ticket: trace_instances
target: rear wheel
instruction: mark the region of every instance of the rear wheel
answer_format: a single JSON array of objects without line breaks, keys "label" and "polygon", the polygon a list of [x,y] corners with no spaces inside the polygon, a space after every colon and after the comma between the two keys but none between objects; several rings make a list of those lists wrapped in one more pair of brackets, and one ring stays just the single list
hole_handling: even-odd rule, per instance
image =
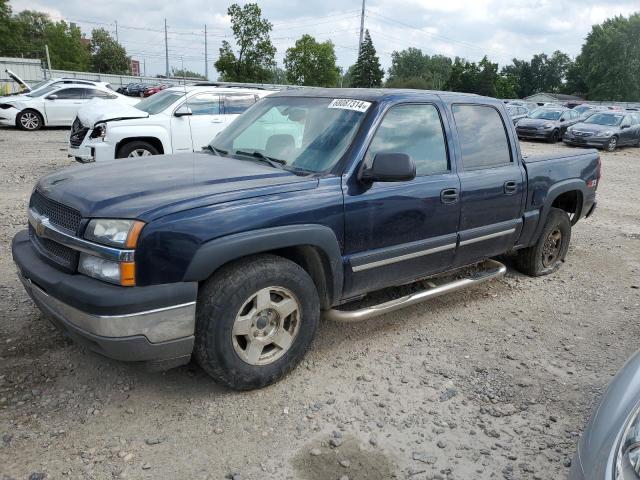
[{"label": "rear wheel", "polygon": [[615,150],[618,144],[618,139],[616,136],[612,136],[609,141],[606,145],[606,147],[605,147],[607,151],[612,152]]},{"label": "rear wheel", "polygon": [[557,270],[564,261],[569,247],[571,235],[571,224],[568,216],[566,212],[560,209],[552,208],[547,217],[544,227],[538,240],[535,245],[518,251],[516,258],[516,267],[522,272],[531,276],[540,276],[549,274]]},{"label": "rear wheel", "polygon": [[144,141],[132,141],[121,146],[118,151],[116,158],[132,158],[150,156],[159,154],[158,150],[155,146],[148,142]]},{"label": "rear wheel", "polygon": [[225,267],[202,285],[198,296],[195,346],[194,351],[196,359],[203,369],[217,381],[237,390],[246,390],[263,387],[278,380],[294,368],[301,360],[312,342],[319,320],[320,312],[319,299],[314,283],[306,271],[292,261],[272,255],[260,255],[240,260]]},{"label": "rear wheel", "polygon": [[33,110],[26,110],[19,113],[16,118],[16,123],[19,128],[23,130],[32,131],[40,130],[43,126],[44,122],[43,118],[41,114]]}]

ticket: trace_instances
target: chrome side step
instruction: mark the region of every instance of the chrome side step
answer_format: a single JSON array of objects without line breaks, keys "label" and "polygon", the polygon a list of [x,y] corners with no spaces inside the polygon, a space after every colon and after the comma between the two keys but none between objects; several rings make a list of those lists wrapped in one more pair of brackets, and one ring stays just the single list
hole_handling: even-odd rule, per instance
[{"label": "chrome side step", "polygon": [[493,279],[501,277],[506,273],[506,266],[500,262],[490,259],[478,264],[481,270],[472,274],[469,277],[449,282],[441,285],[437,285],[430,281],[427,283],[431,286],[425,290],[405,296],[376,305],[356,310],[342,310],[334,308],[323,311],[323,315],[325,319],[338,322],[349,323],[357,322],[375,317],[381,315],[434,298],[441,295],[486,282]]}]

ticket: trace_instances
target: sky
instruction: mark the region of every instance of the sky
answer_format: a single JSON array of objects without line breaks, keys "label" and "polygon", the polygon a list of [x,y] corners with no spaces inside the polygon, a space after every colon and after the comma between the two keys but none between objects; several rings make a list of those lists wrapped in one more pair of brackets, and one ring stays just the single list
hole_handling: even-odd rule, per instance
[{"label": "sky", "polygon": [[[573,57],[579,53],[582,43],[593,25],[615,15],[628,15],[640,10],[640,3],[636,0],[407,0],[400,2],[389,0],[366,0],[365,28],[369,29],[383,67],[387,70],[390,65],[392,52],[410,47],[420,48],[424,53],[458,56],[477,62],[485,55],[501,65],[509,64],[512,58],[530,59],[533,54],[543,52],[550,54],[558,48]],[[209,78],[215,80],[217,76],[214,66],[222,40],[233,41],[227,9],[233,0],[187,0],[173,1],[151,0],[112,0],[101,4],[84,0],[10,0],[14,12],[29,9],[47,12],[54,19],[77,23],[89,37],[92,28],[104,27],[115,35],[116,21],[118,25],[118,39],[134,59],[139,59],[148,76],[165,72],[164,20],[167,19],[170,66],[205,73],[204,25],[207,27]],[[281,67],[286,49],[294,45],[296,39],[306,33],[321,41],[329,39],[334,42],[339,66],[345,69],[356,61],[362,0],[306,0],[302,2],[287,0],[253,0],[260,4],[264,17],[273,23],[271,38],[277,50],[276,60]]]}]

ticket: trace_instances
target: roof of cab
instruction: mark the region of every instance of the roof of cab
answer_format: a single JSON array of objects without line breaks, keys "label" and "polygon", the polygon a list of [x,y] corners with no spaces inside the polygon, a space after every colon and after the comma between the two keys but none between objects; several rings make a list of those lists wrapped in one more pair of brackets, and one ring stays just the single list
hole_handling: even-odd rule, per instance
[{"label": "roof of cab", "polygon": [[272,94],[271,96],[315,97],[336,98],[347,98],[373,102],[391,99],[401,99],[437,96],[446,100],[458,100],[465,99],[475,101],[482,99],[486,101],[496,102],[497,100],[493,98],[480,96],[476,94],[455,92],[411,89],[392,89],[380,88],[376,89],[358,88],[303,88],[299,89],[283,90]]}]

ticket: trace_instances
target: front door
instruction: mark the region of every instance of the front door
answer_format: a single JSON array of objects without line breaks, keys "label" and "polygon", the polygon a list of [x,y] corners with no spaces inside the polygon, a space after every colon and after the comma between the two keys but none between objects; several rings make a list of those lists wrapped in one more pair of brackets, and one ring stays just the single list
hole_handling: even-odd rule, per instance
[{"label": "front door", "polygon": [[519,161],[512,152],[504,123],[498,110],[492,106],[475,104],[462,104],[451,107],[457,131],[458,144],[461,160],[458,172],[461,184],[461,208],[459,242],[455,264],[459,266],[469,264],[485,258],[506,252],[514,244],[522,227],[522,204],[525,191],[524,175]]},{"label": "front door", "polygon": [[76,116],[79,109],[87,100],[85,100],[85,88],[61,88],[46,96],[44,100],[46,117],[48,125],[62,126],[71,125]]},{"label": "front door", "polygon": [[218,132],[224,128],[224,115],[221,114],[220,95],[216,93],[207,92],[203,92],[188,99],[187,106],[191,109],[192,114],[189,118],[191,129],[192,147],[195,152],[199,151],[211,142]]},{"label": "front door", "polygon": [[453,261],[456,245],[460,204],[458,199],[460,186],[458,177],[451,165],[442,119],[441,106],[435,102],[427,104],[403,104],[392,107],[385,115],[369,147],[364,162],[369,165],[376,153],[383,152],[408,154],[416,166],[416,179],[403,182],[375,182],[369,185],[356,182],[347,188],[345,194],[345,253],[348,259],[345,289],[345,296],[349,297],[376,289],[408,282],[448,268]]}]

